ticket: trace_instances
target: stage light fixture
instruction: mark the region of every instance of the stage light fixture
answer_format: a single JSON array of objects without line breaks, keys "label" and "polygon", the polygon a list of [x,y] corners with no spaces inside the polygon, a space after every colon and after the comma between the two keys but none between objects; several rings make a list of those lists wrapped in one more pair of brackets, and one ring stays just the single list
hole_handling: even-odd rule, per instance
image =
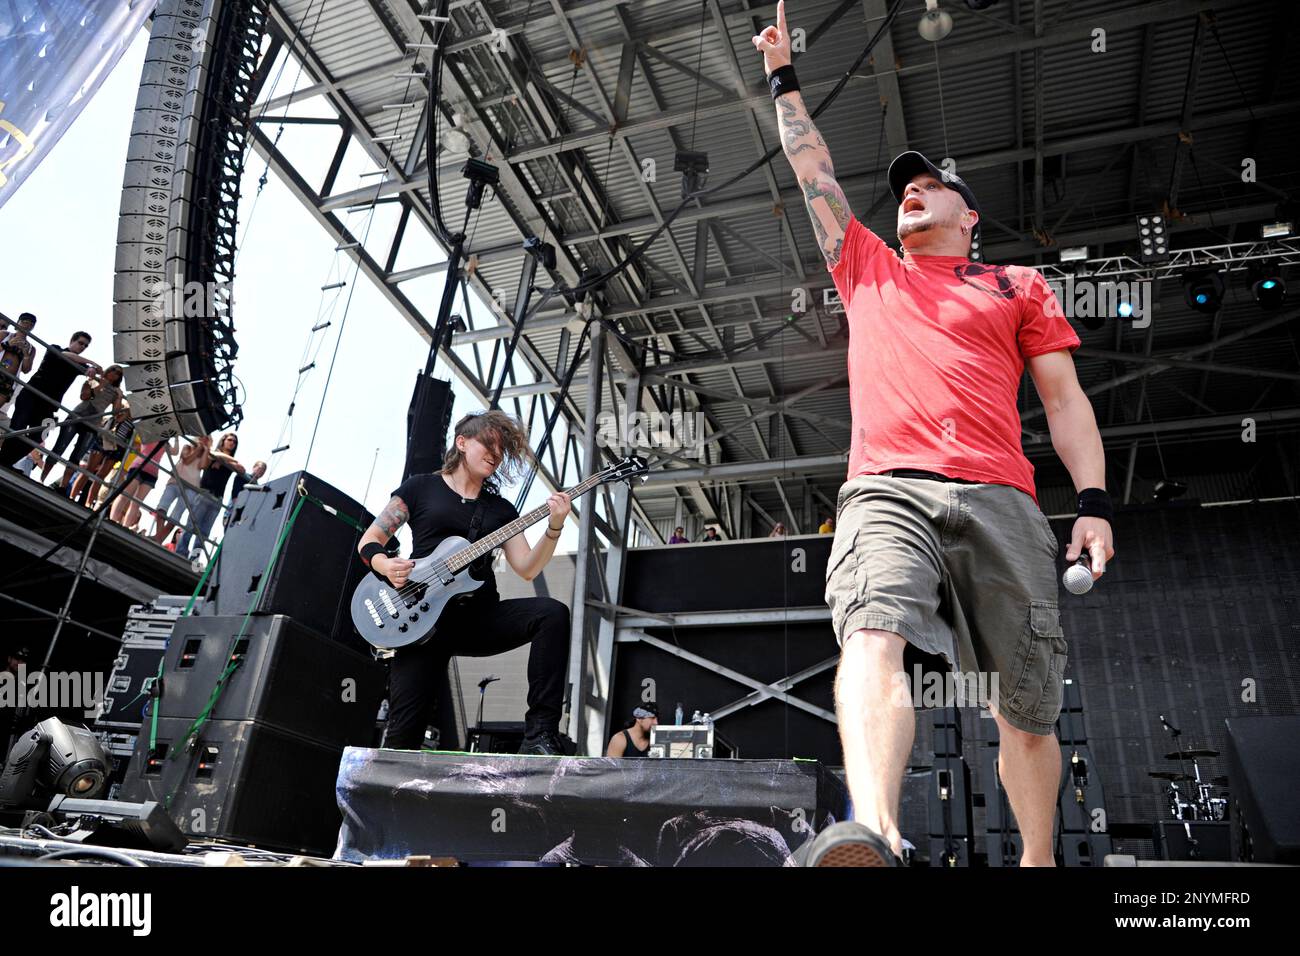
[{"label": "stage light fixture", "polygon": [[1270,263],[1256,262],[1248,267],[1247,276],[1253,296],[1260,307],[1266,310],[1274,310],[1282,305],[1286,296],[1286,285],[1279,268]]},{"label": "stage light fixture", "polygon": [[1294,233],[1294,226],[1292,222],[1286,221],[1280,221],[1261,225],[1261,238],[1265,240],[1274,239],[1286,238],[1290,236]]},{"label": "stage light fixture", "polygon": [[707,152],[699,151],[679,150],[675,152],[674,163],[674,171],[683,173],[682,188],[682,194],[684,198],[704,188],[709,170],[709,160]]},{"label": "stage light fixture", "polygon": [[471,139],[463,130],[452,128],[440,132],[441,144],[445,152],[453,154],[464,154],[469,152],[471,144]]},{"label": "stage light fixture", "polygon": [[1166,218],[1160,213],[1141,214],[1136,217],[1139,243],[1139,257],[1142,262],[1154,262],[1167,260],[1169,256]]},{"label": "stage light fixture", "polygon": [[86,728],[68,726],[56,718],[48,718],[20,736],[11,749],[0,777],[0,808],[43,808],[51,795],[64,794],[81,798],[95,798],[105,788],[108,769],[108,758],[98,738]]},{"label": "stage light fixture", "polygon": [[1188,489],[1187,483],[1166,479],[1162,479],[1156,483],[1153,493],[1154,499],[1159,502],[1166,502],[1180,497],[1186,493]]},{"label": "stage light fixture", "polygon": [[918,31],[922,38],[932,42],[939,42],[951,33],[953,24],[950,14],[938,8],[938,0],[926,0],[927,11],[922,17],[918,26]]},{"label": "stage light fixture", "polygon": [[1202,269],[1189,271],[1183,278],[1186,303],[1195,311],[1207,314],[1214,314],[1220,309],[1225,288],[1222,276],[1216,271]]},{"label": "stage light fixture", "polygon": [[1075,247],[1066,247],[1059,250],[1059,262],[1083,261],[1088,258],[1088,246],[1077,246]]}]

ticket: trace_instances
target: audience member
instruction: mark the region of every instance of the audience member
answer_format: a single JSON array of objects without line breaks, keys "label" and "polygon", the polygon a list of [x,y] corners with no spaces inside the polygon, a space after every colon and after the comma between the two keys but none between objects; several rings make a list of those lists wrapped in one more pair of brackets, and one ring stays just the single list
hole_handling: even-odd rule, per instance
[{"label": "audience member", "polygon": [[231,483],[231,502],[237,498],[246,485],[252,484],[257,485],[265,475],[268,467],[266,462],[260,460],[255,462],[248,474],[236,474]]},{"label": "audience member", "polygon": [[234,432],[227,432],[216,446],[207,450],[205,456],[204,469],[199,481],[201,492],[192,512],[189,530],[178,552],[195,561],[202,552],[203,544],[212,532],[224,498],[226,487],[232,474],[245,474],[245,467],[233,457],[238,448],[238,439]]},{"label": "audience member", "polygon": [[40,467],[43,457],[40,449],[32,449],[29,455],[20,460],[14,467],[19,471],[31,478],[34,468]]},{"label": "audience member", "polygon": [[[154,534],[154,540],[162,544],[191,506],[197,503],[202,463],[211,444],[211,437],[204,435],[181,450],[178,458],[173,455],[171,476],[154,511],[156,520]],[[169,550],[175,550],[174,541]]]},{"label": "audience member", "polygon": [[115,415],[125,407],[120,385],[123,377],[123,369],[117,365],[111,365],[95,380],[87,380],[81,388],[80,401],[63,420],[41,473],[41,481],[45,480],[59,457],[66,455],[67,462],[57,485],[66,493],[76,473],[72,466],[80,466],[89,454],[95,438],[96,430],[103,427],[105,414],[111,406]]},{"label": "audience member", "polygon": [[[178,443],[159,440],[140,447],[136,460],[122,463],[128,474],[137,474],[114,503],[110,519],[131,530],[135,530],[139,520],[142,500],[150,494],[156,485],[159,472],[159,460],[164,452],[176,453]],[[144,458],[144,463],[140,463],[139,458]]]},{"label": "audience member", "polygon": [[668,542],[670,545],[673,544],[689,543],[689,539],[685,535],[684,528],[679,526],[675,528]]},{"label": "audience member", "polygon": [[[19,318],[15,328],[7,333],[0,341],[0,388],[5,389],[6,395],[0,405],[7,404],[15,389],[19,375],[31,372],[35,354],[35,346],[28,340],[27,335],[37,322],[36,317],[30,313],[22,313]],[[9,325],[9,320],[4,319],[0,328]]]},{"label": "audience member", "polygon": [[72,489],[71,497],[93,509],[99,500],[101,488],[110,487],[105,482],[117,463],[121,461],[130,442],[134,426],[129,417],[129,410],[121,405],[113,414],[110,435],[96,433],[89,458],[82,473],[78,475]]},{"label": "audience member", "polygon": [[[52,421],[54,412],[72,382],[81,374],[98,374],[101,367],[81,354],[91,343],[91,336],[85,332],[76,332],[67,348],[52,345],[48,347],[40,365],[16,397],[10,429],[16,431],[39,427],[47,420]],[[27,454],[33,446],[41,443],[41,433],[35,432],[24,436],[6,439],[0,447],[0,464],[12,466]]]},{"label": "audience member", "polygon": [[786,527],[783,522],[778,521],[774,526],[768,537],[773,538],[785,537],[787,533]]}]

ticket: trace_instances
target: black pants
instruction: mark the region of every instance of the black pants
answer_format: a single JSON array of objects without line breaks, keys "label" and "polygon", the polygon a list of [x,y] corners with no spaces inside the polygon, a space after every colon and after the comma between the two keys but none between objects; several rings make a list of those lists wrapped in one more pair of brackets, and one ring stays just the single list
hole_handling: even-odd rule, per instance
[{"label": "black pants", "polygon": [[526,735],[532,736],[545,731],[556,731],[561,717],[569,647],[570,625],[569,609],[553,598],[498,600],[475,599],[447,608],[433,637],[420,646],[399,650],[391,661],[388,720],[383,747],[395,749],[419,749],[437,704],[437,689],[444,679],[451,656],[487,657],[531,643],[527,675],[529,684],[525,720]]},{"label": "black pants", "polygon": [[[39,397],[25,387],[15,399],[14,412],[9,428],[15,431],[38,426],[47,418],[54,418],[55,403]],[[11,466],[29,454],[33,448],[41,444],[42,436],[40,432],[34,432],[24,435],[6,439],[0,449],[0,463]]]}]

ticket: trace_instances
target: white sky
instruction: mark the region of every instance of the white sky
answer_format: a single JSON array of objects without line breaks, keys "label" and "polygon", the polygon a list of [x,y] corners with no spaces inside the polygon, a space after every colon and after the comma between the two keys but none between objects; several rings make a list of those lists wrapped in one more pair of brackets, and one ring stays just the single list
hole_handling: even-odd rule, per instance
[{"label": "white sky", "polygon": [[[405,417],[416,373],[422,369],[428,345],[363,276],[353,277],[353,263],[272,173],[254,208],[258,181],[267,164],[251,150],[241,192],[240,237],[233,307],[239,351],[234,372],[245,388],[238,457],[246,466],[259,459],[270,462],[272,479],[303,467],[348,294],[353,298],[308,470],[378,512],[400,480],[404,459]],[[148,37],[144,30],[60,142],[0,210],[0,311],[12,316],[27,310],[40,318],[35,333],[45,340],[63,345],[75,330],[84,329],[95,338],[86,355],[107,366],[112,360],[112,295],[117,218],[130,125]],[[278,146],[318,188],[338,141],[336,126],[286,126]],[[445,258],[413,217],[396,268],[401,269]],[[425,276],[401,287],[431,321],[436,317],[443,277]],[[291,449],[273,458],[270,451],[278,445],[305,348],[315,353],[317,367],[304,377],[287,442]],[[376,183],[358,174],[374,167],[354,149],[349,153],[333,191],[341,192]],[[370,226],[369,248],[385,250],[398,218],[396,205],[382,205]],[[435,374],[453,381],[456,417],[481,407],[441,361]],[[291,61],[266,99],[309,82]],[[292,115],[331,115],[322,99],[293,106]],[[365,234],[369,212],[348,214],[344,220],[357,236]],[[540,504],[548,492],[538,477],[526,506]],[[474,326],[496,324],[488,311],[476,304]],[[576,522],[570,521],[560,548],[573,548]],[[321,286],[348,279],[348,287],[322,294]],[[327,318],[334,324],[312,337],[310,327]],[[263,122],[262,130],[274,139],[277,125]],[[539,525],[528,536],[532,542],[543,532]]]}]

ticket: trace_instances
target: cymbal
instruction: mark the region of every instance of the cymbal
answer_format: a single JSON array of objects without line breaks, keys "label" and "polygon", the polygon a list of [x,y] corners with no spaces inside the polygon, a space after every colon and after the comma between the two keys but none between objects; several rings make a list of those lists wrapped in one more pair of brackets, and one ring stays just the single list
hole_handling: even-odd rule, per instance
[{"label": "cymbal", "polygon": [[1172,771],[1149,771],[1148,776],[1154,778],[1172,781],[1188,781],[1195,780],[1193,776],[1188,774]]},{"label": "cymbal", "polygon": [[1217,751],[1208,749],[1200,749],[1198,750],[1187,750],[1180,752],[1173,752],[1165,754],[1165,759],[1171,760],[1218,757],[1221,754]]}]

